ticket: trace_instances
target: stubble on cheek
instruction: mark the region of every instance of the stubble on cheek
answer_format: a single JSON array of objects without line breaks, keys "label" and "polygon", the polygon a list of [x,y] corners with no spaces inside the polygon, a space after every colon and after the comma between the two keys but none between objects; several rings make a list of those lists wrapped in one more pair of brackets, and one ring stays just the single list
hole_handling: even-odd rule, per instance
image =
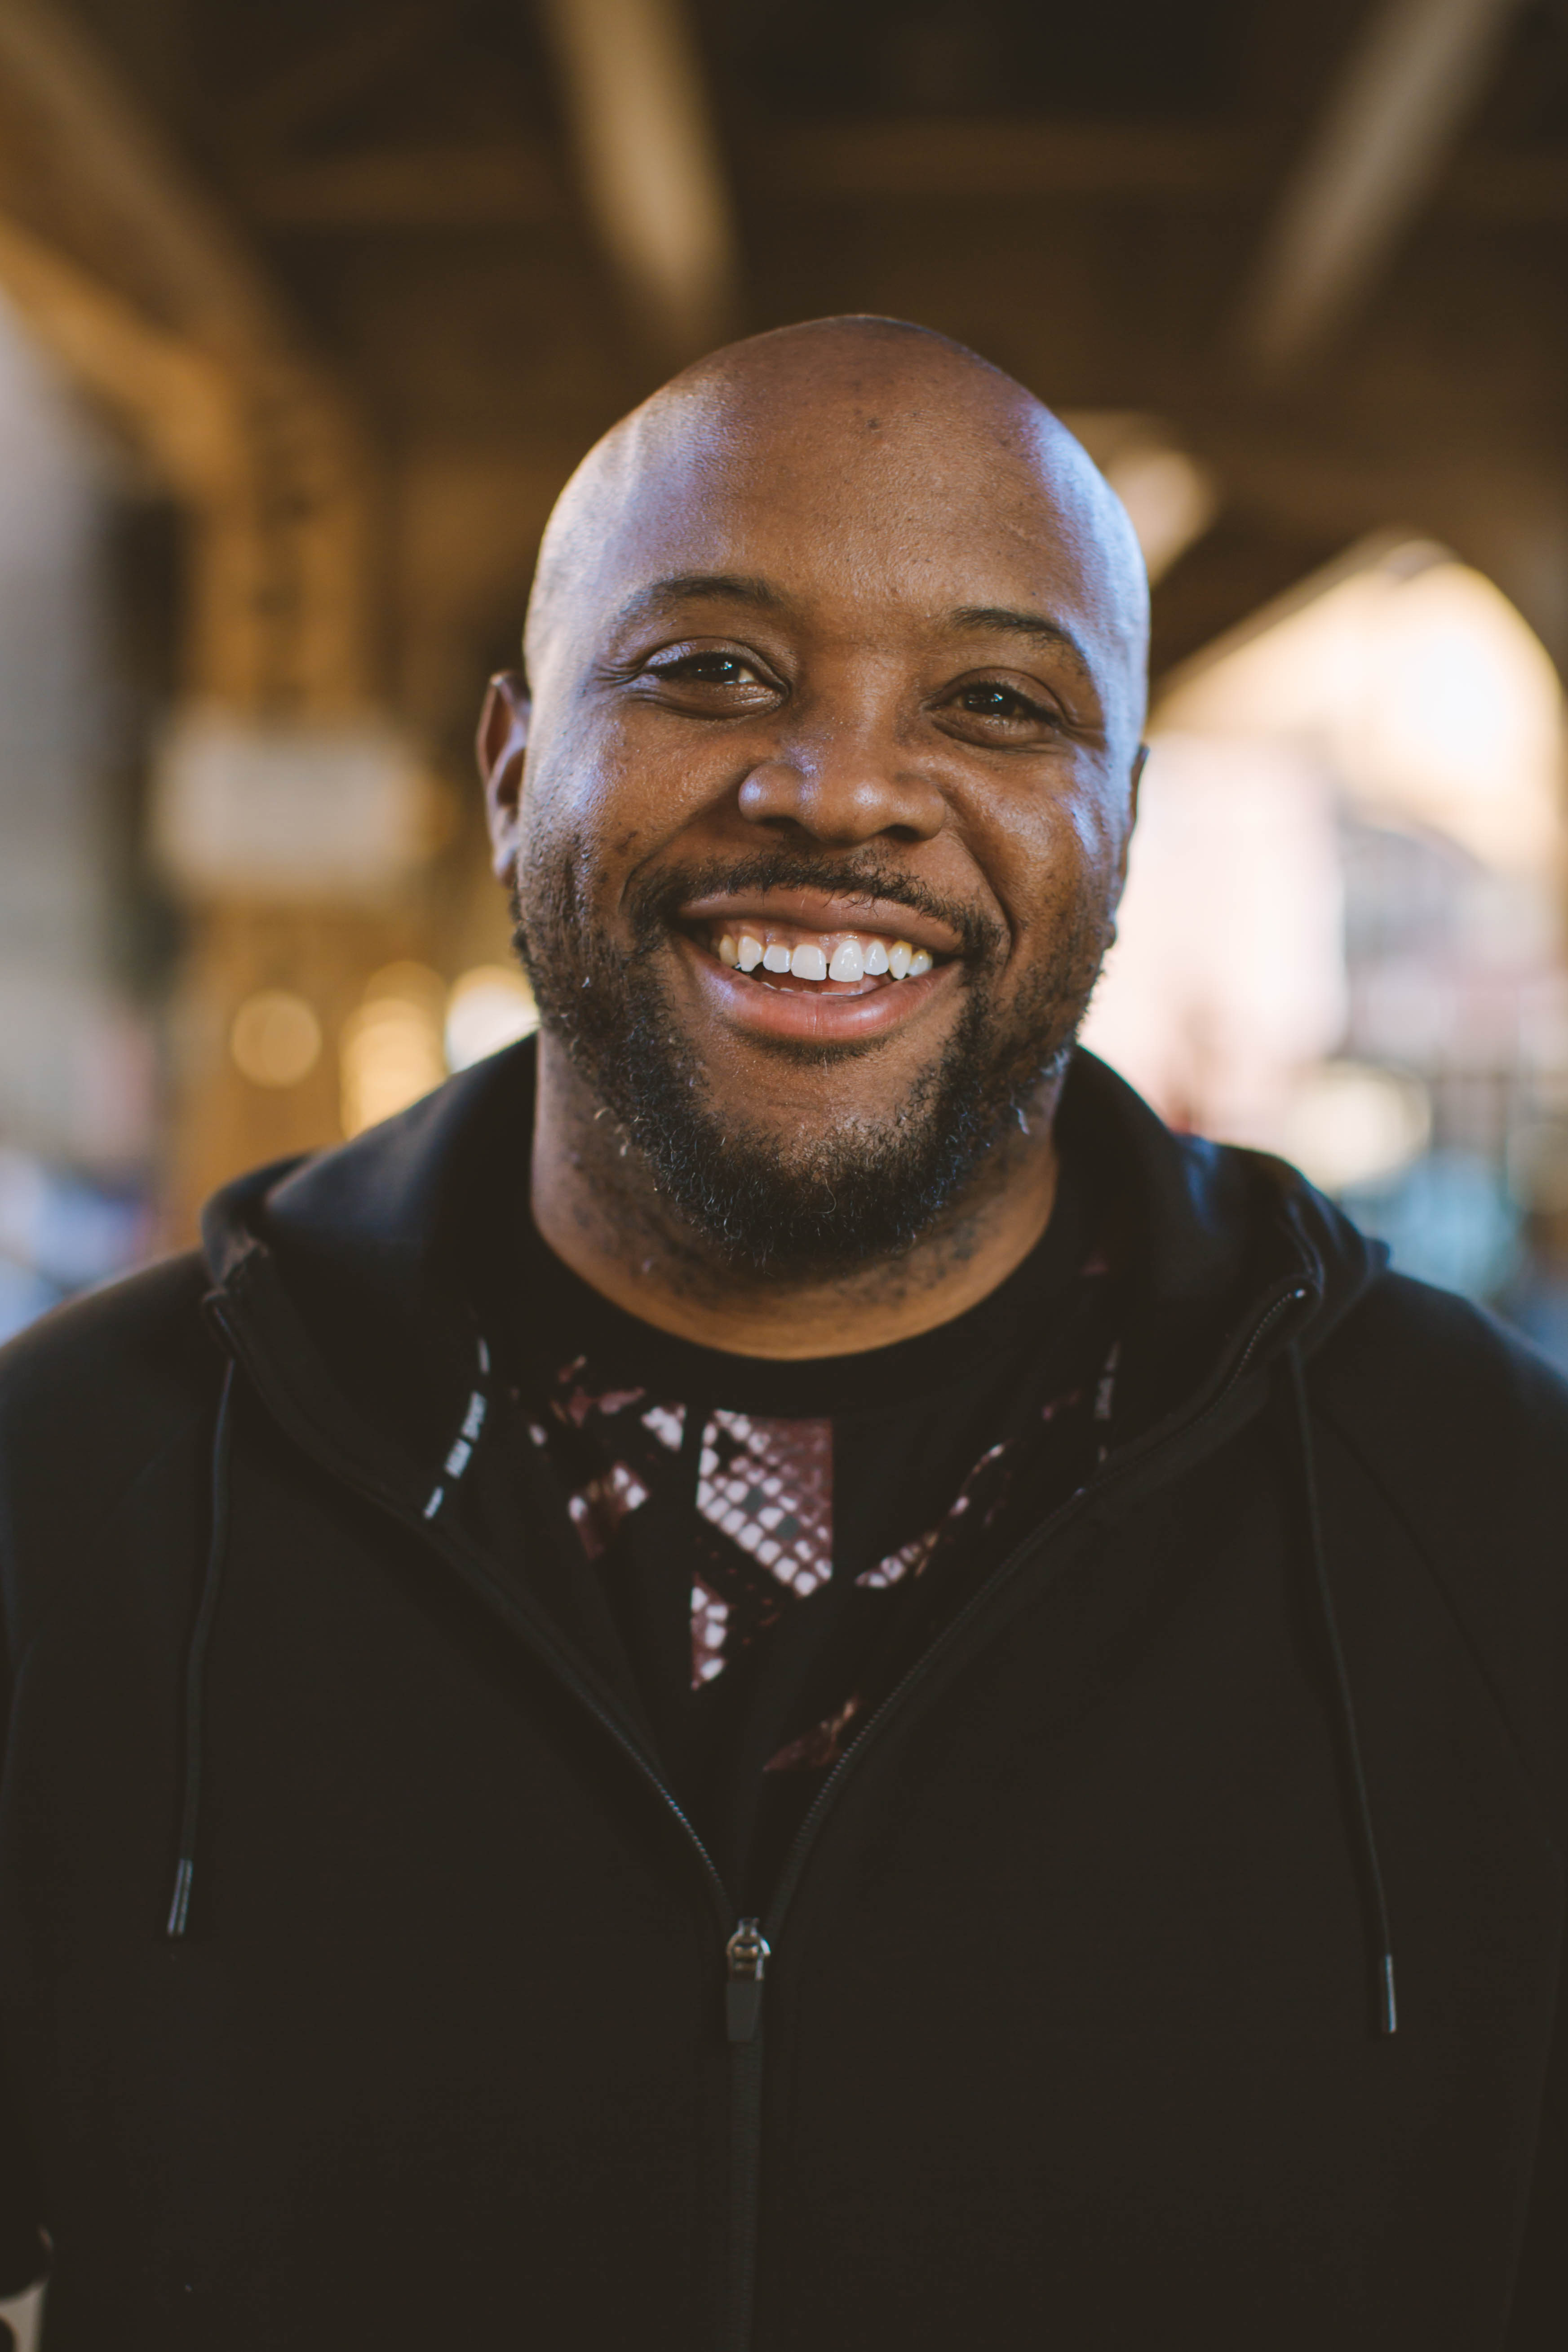
[{"label": "stubble on cheek", "polygon": [[[685,1033],[657,967],[669,939],[668,915],[689,893],[693,877],[673,875],[631,898],[626,948],[611,944],[587,883],[594,862],[584,843],[570,842],[521,867],[514,902],[518,943],[547,1028],[650,1175],[655,1192],[731,1265],[783,1277],[839,1273],[906,1252],[965,1198],[998,1142],[1005,1142],[1060,1070],[1084,1012],[1110,931],[1108,907],[1066,879],[1056,908],[1041,910],[1039,957],[1008,956],[1001,934],[970,925],[977,946],[954,1024],[898,1099],[859,1116],[843,1111],[841,1088],[823,1086],[819,1118],[802,1118],[789,1133],[750,1120],[737,1100],[720,1097],[712,1074]],[[753,878],[822,880],[821,866],[782,851],[762,854]],[[836,1076],[847,1057],[805,1045],[780,1057]]]},{"label": "stubble on cheek", "polygon": [[584,1008],[582,999],[619,981],[626,958],[613,948],[602,886],[595,887],[595,877],[605,871],[605,847],[580,831],[534,824],[514,866],[510,897],[514,947],[529,978],[543,1026],[559,1034],[568,1047]]}]

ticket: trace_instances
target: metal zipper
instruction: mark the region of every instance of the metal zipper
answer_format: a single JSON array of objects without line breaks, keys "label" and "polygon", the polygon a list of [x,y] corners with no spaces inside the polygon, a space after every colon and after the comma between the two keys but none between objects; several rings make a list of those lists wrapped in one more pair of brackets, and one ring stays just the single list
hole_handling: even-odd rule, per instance
[{"label": "metal zipper", "polygon": [[[1140,1465],[1129,1463],[1080,1491],[1021,1542],[958,1613],[941,1631],[889,1693],[830,1772],[807,1811],[786,1854],[765,1924],[774,1939],[799,1880],[804,1861],[826,1811],[830,1809],[847,1774],[899,1707],[935,1667],[945,1652],[1044,1542],[1060,1532],[1092,1501],[1096,1503]],[[1290,1307],[1301,1303],[1310,1294],[1307,1286],[1299,1284],[1274,1299],[1255,1327],[1221,1388],[1194,1417],[1171,1433],[1163,1444],[1172,1444],[1199,1430],[1234,1391],[1274,1321]]]},{"label": "metal zipper", "polygon": [[[731,1973],[727,1990],[731,2041],[742,2032],[733,2055],[754,2052],[742,2102],[737,2068],[731,2151],[731,2310],[735,2320],[730,2352],[751,2352],[755,2251],[759,2219],[763,1991],[765,1966],[820,1828],[855,1763],[1003,1586],[1048,1540],[1137,1467],[1132,1462],[1081,1492],[1022,1541],[925,1650],[881,1703],[819,1790],[789,1847],[765,1920],[743,1919],[726,1948]],[[1299,1281],[1275,1297],[1258,1321],[1219,1390],[1200,1410],[1162,1442],[1162,1450],[1201,1429],[1233,1393],[1277,1319],[1310,1296],[1310,1286]],[[737,1983],[736,1954],[742,1958]],[[756,1954],[754,1969],[746,1964]]]},{"label": "metal zipper", "polygon": [[[760,2150],[762,2043],[758,2031],[763,1981],[771,1949],[755,1917],[737,1917],[737,1906],[703,1839],[652,1761],[579,1675],[568,1653],[557,1647],[549,1631],[495,1585],[481,1563],[386,1488],[335,1462],[326,1465],[349,1486],[440,1551],[484,1586],[561,1684],[606,1733],[672,1819],[700,1866],[714,1902],[724,1940],[727,2042],[730,2079],[730,2168],[729,2310],[723,2352],[748,2352],[752,2333]],[[236,1360],[243,1364],[258,1391],[269,1399],[275,1418],[294,1433],[306,1453],[320,1460],[313,1430],[295,1415],[265,1378],[220,1305],[211,1311]]]},{"label": "metal zipper", "polygon": [[771,1949],[756,1917],[743,1917],[724,1946],[727,1968],[726,2005],[727,2036],[731,2044],[749,2042],[755,2037],[760,2020],[763,1983]]},{"label": "metal zipper", "polygon": [[[760,2196],[763,1998],[766,1967],[812,1845],[849,1771],[969,1625],[1038,1549],[1140,1465],[1130,1463],[1077,1496],[1022,1541],[921,1655],[878,1708],[819,1790],[789,1847],[767,1917],[742,1916],[705,1843],[654,1764],[585,1684],[544,1628],[524,1616],[526,1636],[559,1680],[608,1734],[679,1829],[703,1871],[724,1931],[726,2028],[730,2063],[730,2210],[728,2306],[723,2352],[752,2352]],[[1163,1440],[1162,1449],[1201,1428],[1234,1391],[1275,1320],[1310,1294],[1300,1281],[1273,1299],[1254,1328],[1221,1387],[1201,1410]],[[400,1498],[369,1480],[350,1475],[345,1482],[452,1558],[457,1547],[442,1540],[445,1531],[416,1517]],[[258,1388],[267,1387],[219,1307],[213,1315]],[[468,1568],[514,1614],[516,1604],[474,1560]]]},{"label": "metal zipper", "polygon": [[760,2196],[763,2046],[760,2030],[763,1982],[771,1948],[756,1917],[742,1917],[726,1943],[726,2019],[731,2070],[731,2148],[729,2217],[729,2302],[725,2352],[749,2352],[752,2336],[756,2249]]}]

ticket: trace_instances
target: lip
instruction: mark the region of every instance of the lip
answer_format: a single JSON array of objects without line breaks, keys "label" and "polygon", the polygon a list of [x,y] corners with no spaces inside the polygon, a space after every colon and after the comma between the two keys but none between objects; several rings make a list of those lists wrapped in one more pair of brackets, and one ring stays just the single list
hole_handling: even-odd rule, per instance
[{"label": "lip", "polygon": [[[963,942],[948,926],[896,903],[851,891],[834,893],[807,890],[778,890],[749,894],[717,894],[689,901],[679,909],[677,920],[684,924],[722,920],[790,923],[826,933],[854,931],[873,932],[927,949],[933,954],[951,959],[960,954]],[[898,984],[901,989],[911,984],[908,980]]]},{"label": "lip", "polygon": [[[941,992],[956,985],[963,966],[953,961],[936,965],[929,971],[861,993],[833,992],[824,987],[786,990],[728,969],[710,951],[686,935],[676,933],[678,950],[703,996],[725,1024],[757,1035],[835,1045],[856,1045],[882,1038],[918,1017]],[[775,919],[816,922],[816,916],[786,918],[776,899],[772,907]]]}]

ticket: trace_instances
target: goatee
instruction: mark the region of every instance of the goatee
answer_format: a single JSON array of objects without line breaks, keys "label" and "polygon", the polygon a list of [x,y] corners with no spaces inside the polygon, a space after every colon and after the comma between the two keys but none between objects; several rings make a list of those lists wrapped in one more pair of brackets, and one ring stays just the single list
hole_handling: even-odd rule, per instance
[{"label": "goatee", "polygon": [[[861,859],[845,866],[780,848],[726,864],[665,871],[627,899],[630,952],[605,952],[573,854],[537,862],[514,888],[515,946],[531,982],[542,1024],[647,1166],[659,1192],[707,1246],[740,1271],[781,1280],[829,1278],[901,1255],[963,1202],[988,1158],[1067,1061],[1112,931],[1107,908],[1078,905],[1060,929],[1055,952],[1019,997],[1004,1008],[998,984],[1007,942],[998,925],[934,897],[897,868]],[[945,1047],[892,1115],[841,1122],[816,1136],[787,1143],[714,1103],[702,1064],[687,1045],[656,967],[679,908],[704,897],[788,888],[840,891],[848,887],[936,918],[961,940],[965,999]],[[795,1062],[833,1068],[846,1052],[780,1041],[770,1049]]]}]

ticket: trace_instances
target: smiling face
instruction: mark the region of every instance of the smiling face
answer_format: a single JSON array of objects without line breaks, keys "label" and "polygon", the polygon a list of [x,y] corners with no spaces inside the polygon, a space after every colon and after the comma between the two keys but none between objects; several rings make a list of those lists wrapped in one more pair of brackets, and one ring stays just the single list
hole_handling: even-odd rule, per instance
[{"label": "smiling face", "polygon": [[752,1267],[828,1268],[904,1249],[961,1197],[1058,1072],[1108,941],[1131,824],[1142,709],[1143,582],[1126,520],[1076,444],[1017,386],[943,342],[903,330],[847,321],[758,339],[679,381],[603,443],[568,489],[547,539],[529,626],[532,710],[504,683],[486,724],[497,866],[516,880],[521,942],[542,1008],[545,1055],[563,1054],[688,1223]]}]

